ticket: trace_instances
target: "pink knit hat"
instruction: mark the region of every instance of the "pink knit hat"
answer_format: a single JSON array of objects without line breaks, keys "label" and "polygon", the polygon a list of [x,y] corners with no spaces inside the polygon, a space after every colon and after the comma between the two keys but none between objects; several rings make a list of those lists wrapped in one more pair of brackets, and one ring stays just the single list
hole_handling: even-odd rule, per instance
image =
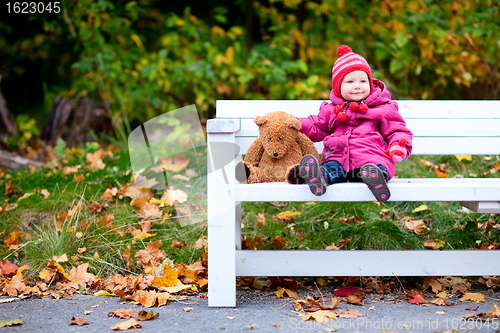
[{"label": "pink knit hat", "polygon": [[337,54],[338,58],[334,65],[332,69],[332,86],[335,96],[342,98],[340,86],[345,75],[349,73],[358,70],[365,71],[369,79],[370,85],[370,94],[373,90],[373,85],[371,73],[371,69],[367,61],[361,56],[353,52],[349,46],[345,45],[341,45],[338,49]]}]

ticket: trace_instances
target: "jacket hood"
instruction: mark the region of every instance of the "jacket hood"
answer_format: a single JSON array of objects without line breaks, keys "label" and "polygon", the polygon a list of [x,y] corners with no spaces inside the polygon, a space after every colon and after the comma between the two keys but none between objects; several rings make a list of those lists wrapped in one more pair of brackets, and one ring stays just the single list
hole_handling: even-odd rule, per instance
[{"label": "jacket hood", "polygon": [[[374,107],[391,101],[391,97],[389,92],[383,82],[373,78],[373,90],[369,96],[365,99],[364,103],[370,107]],[[335,105],[342,105],[345,101],[345,100],[336,96],[332,90],[330,94],[330,98],[331,102]]]}]

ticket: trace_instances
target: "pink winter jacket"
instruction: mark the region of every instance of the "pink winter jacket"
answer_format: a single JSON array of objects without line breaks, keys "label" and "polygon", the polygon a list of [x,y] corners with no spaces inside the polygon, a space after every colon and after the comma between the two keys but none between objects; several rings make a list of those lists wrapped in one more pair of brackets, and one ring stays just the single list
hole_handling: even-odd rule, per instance
[{"label": "pink winter jacket", "polygon": [[353,112],[349,110],[346,111],[347,118],[345,122],[339,122],[333,110],[334,106],[343,104],[344,100],[331,93],[330,97],[331,103],[323,102],[317,115],[312,115],[304,119],[300,119],[302,126],[300,131],[306,135],[314,142],[324,141],[324,148],[321,158],[323,164],[330,161],[335,160],[342,164],[346,172],[358,168],[367,163],[379,164],[386,167],[390,178],[394,177],[395,163],[385,152],[389,146],[404,137],[407,141],[406,147],[409,155],[411,153],[413,135],[410,130],[406,128],[405,122],[399,113],[397,102],[391,101],[391,97],[383,82],[373,79],[374,89],[364,102],[369,108],[365,115],[357,111]]}]

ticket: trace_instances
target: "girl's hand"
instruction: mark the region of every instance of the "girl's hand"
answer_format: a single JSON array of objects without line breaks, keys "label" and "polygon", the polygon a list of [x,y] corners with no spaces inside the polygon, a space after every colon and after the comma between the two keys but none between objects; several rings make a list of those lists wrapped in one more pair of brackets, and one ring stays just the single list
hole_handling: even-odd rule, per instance
[{"label": "girl's hand", "polygon": [[395,162],[400,162],[404,160],[407,156],[407,150],[405,146],[407,142],[407,140],[403,138],[402,138],[397,142],[392,143],[389,148],[386,152],[392,159]]}]

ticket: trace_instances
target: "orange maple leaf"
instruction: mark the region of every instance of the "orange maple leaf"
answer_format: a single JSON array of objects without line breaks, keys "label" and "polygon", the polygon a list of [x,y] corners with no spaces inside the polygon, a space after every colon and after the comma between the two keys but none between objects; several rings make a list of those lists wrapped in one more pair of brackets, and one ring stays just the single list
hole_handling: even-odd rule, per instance
[{"label": "orange maple leaf", "polygon": [[92,280],[92,279],[96,276],[92,274],[87,272],[88,267],[90,263],[84,263],[75,268],[74,266],[68,275],[70,281],[67,286],[69,286],[76,289],[79,287],[85,288],[86,287],[86,283]]},{"label": "orange maple leaf", "polygon": [[146,268],[157,267],[161,261],[167,257],[166,252],[159,249],[162,243],[159,239],[153,243],[150,241],[147,246],[145,250],[141,250],[135,253],[135,258],[139,259],[136,264],[140,267]]},{"label": "orange maple leaf", "polygon": [[12,297],[18,295],[18,292],[21,293],[25,290],[26,286],[23,281],[23,277],[19,275],[15,275],[11,280],[11,281],[4,286],[4,288],[8,295]]}]

